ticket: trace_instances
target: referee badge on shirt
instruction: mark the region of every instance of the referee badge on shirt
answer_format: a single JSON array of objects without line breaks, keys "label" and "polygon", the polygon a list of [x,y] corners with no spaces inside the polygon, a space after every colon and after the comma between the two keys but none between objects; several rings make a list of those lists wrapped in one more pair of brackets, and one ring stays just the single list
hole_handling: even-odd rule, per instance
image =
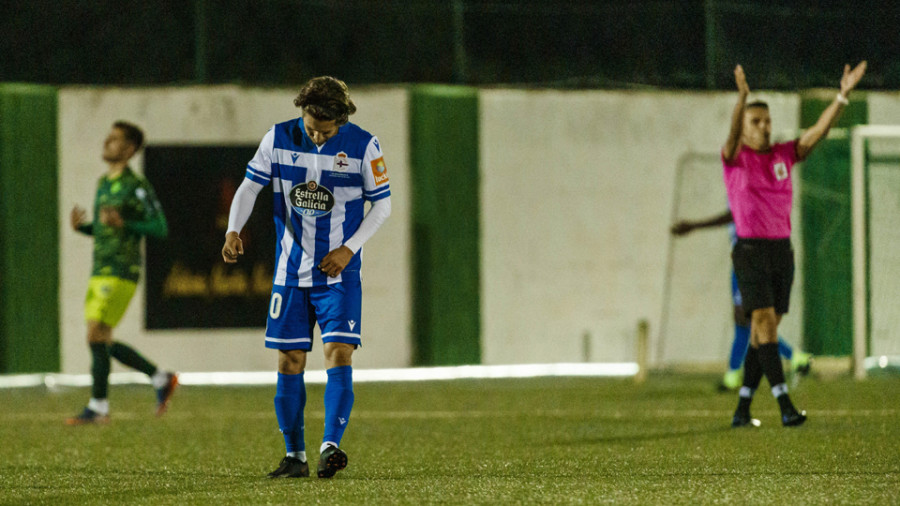
[{"label": "referee badge on shirt", "polygon": [[781,181],[788,177],[788,172],[786,166],[786,164],[782,162],[777,162],[779,163],[775,163],[773,168],[776,180]]},{"label": "referee badge on shirt", "polygon": [[347,170],[350,164],[348,160],[348,155],[343,151],[336,154],[333,161],[333,166],[332,170],[336,172],[343,172]]},{"label": "referee badge on shirt", "polygon": [[316,217],[325,215],[331,212],[335,201],[334,196],[328,188],[320,185],[314,181],[297,184],[291,188],[289,195],[289,200],[294,211],[302,216],[307,216]]}]

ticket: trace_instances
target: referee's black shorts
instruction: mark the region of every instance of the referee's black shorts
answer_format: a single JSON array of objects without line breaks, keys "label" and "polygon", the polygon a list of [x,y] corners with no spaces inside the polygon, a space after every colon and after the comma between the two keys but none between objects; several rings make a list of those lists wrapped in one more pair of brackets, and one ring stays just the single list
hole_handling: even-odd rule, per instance
[{"label": "referee's black shorts", "polygon": [[795,270],[793,250],[789,239],[746,239],[738,238],[732,252],[733,265],[742,299],[742,307],[748,319],[754,310],[770,307],[774,307],[776,314],[784,314],[788,312],[791,287]]}]

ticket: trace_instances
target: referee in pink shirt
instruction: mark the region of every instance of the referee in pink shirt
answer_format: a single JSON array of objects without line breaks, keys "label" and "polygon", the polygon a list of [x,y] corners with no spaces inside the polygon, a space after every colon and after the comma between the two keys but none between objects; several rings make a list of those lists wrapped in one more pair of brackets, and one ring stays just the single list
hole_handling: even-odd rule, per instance
[{"label": "referee in pink shirt", "polygon": [[732,427],[756,426],[760,423],[749,415],[752,397],[765,374],[781,412],[781,421],[784,426],[799,426],[807,420],[805,411],[798,411],[790,400],[778,349],[777,328],[784,314],[788,312],[790,292],[794,274],[793,250],[790,241],[791,226],[790,217],[793,194],[791,175],[793,165],[805,159],[820,140],[825,137],[848,101],[848,96],[864,75],[867,66],[864,60],[853,69],[846,65],[840,83],[840,90],[833,101],[823,112],[816,123],[798,138],[790,142],[770,144],[771,120],[767,104],[759,101],[747,103],[749,90],[743,69],[739,64],[734,71],[739,97],[732,114],[730,132],[721,152],[725,184],[738,238],[732,253],[733,264],[743,301],[743,309],[751,321],[750,346],[745,359],[743,384],[739,392],[739,402],[732,421]]}]

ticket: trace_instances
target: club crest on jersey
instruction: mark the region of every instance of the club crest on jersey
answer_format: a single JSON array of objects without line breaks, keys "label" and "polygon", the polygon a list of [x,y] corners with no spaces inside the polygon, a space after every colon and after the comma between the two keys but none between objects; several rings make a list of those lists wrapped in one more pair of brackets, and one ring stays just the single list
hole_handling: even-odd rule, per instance
[{"label": "club crest on jersey", "polygon": [[371,161],[371,167],[376,186],[389,182],[388,175],[386,171],[386,166],[382,156],[377,159]]},{"label": "club crest on jersey", "polygon": [[788,177],[788,172],[786,166],[786,164],[782,162],[777,162],[773,167],[776,180],[781,181]]},{"label": "club crest on jersey", "polygon": [[350,164],[348,160],[348,155],[344,152],[340,152],[335,155],[332,170],[338,172],[344,172],[349,168]]},{"label": "club crest on jersey", "polygon": [[325,215],[331,212],[335,201],[334,196],[330,190],[314,181],[297,184],[291,188],[289,195],[289,199],[294,211],[303,216],[311,216],[316,217]]}]

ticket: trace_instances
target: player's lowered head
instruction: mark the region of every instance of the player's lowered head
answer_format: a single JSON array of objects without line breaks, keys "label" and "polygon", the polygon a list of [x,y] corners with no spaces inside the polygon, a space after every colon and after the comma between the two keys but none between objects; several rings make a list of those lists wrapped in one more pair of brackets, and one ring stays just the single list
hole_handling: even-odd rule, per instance
[{"label": "player's lowered head", "polygon": [[124,121],[116,121],[113,125],[104,142],[102,159],[111,164],[124,164],[140,150],[144,142],[144,135],[141,129],[135,125]]},{"label": "player's lowered head", "polygon": [[741,132],[741,140],[743,144],[756,151],[765,151],[770,148],[771,124],[771,119],[767,103],[760,101],[756,101],[748,104],[744,107],[743,122],[743,126]]},{"label": "player's lowered head", "polygon": [[349,115],[356,113],[356,106],[350,98],[349,89],[343,81],[330,76],[324,76],[311,79],[301,89],[299,94],[294,100],[294,105],[301,109],[305,132],[316,145],[322,145],[330,138],[337,134],[340,127],[349,121]]}]

